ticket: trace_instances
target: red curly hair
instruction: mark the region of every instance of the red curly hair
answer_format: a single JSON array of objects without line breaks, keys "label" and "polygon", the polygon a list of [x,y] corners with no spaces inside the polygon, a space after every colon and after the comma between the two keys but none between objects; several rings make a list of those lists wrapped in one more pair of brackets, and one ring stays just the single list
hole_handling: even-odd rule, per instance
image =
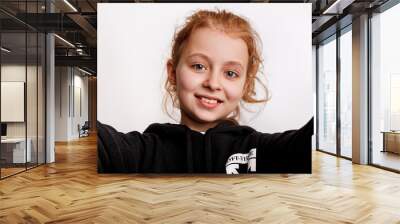
[{"label": "red curly hair", "polygon": [[[249,62],[247,66],[247,70],[246,79],[244,87],[244,94],[241,101],[248,103],[264,103],[268,101],[268,90],[264,84],[259,79],[257,75],[262,65],[262,59],[260,55],[260,39],[257,33],[252,28],[249,22],[241,17],[229,12],[222,10],[208,11],[210,10],[199,10],[187,18],[185,23],[182,28],[175,32],[172,48],[171,57],[168,61],[172,66],[172,69],[175,70],[179,62],[182,52],[186,45],[190,36],[196,29],[203,28],[210,28],[218,30],[241,39],[246,43],[248,50]],[[180,107],[176,92],[176,82],[167,77],[164,87],[173,103],[173,107],[178,108]],[[255,84],[257,80],[261,84],[265,91],[265,99],[256,99]],[[227,119],[237,123],[240,116],[240,108],[238,104],[232,116]],[[167,103],[168,97],[164,95],[164,109],[170,117],[172,117],[167,108]]]}]

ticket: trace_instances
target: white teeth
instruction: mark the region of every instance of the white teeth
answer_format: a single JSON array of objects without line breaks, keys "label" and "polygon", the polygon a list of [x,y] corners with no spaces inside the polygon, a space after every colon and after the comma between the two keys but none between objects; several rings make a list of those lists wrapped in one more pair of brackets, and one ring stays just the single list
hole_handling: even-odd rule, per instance
[{"label": "white teeth", "polygon": [[210,99],[203,97],[201,97],[201,100],[207,103],[212,104],[216,104],[217,102],[218,101],[214,99]]}]

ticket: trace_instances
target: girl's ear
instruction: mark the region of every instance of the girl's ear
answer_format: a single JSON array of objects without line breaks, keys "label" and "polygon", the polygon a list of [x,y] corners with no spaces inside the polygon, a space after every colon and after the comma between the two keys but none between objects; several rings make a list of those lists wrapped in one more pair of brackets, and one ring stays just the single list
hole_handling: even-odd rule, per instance
[{"label": "girl's ear", "polygon": [[176,72],[174,68],[173,69],[173,64],[171,58],[169,61],[168,59],[167,65],[168,81],[173,85],[177,84],[176,83]]}]

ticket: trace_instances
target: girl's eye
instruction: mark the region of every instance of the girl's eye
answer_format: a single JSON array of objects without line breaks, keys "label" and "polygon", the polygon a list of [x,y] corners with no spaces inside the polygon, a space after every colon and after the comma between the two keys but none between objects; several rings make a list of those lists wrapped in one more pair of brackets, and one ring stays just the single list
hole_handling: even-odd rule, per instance
[{"label": "girl's eye", "polygon": [[191,66],[194,70],[198,71],[202,71],[206,70],[206,67],[204,65],[200,64],[194,64]]},{"label": "girl's eye", "polygon": [[239,77],[238,73],[237,73],[233,71],[227,71],[226,74],[228,77],[229,78],[234,78]]}]

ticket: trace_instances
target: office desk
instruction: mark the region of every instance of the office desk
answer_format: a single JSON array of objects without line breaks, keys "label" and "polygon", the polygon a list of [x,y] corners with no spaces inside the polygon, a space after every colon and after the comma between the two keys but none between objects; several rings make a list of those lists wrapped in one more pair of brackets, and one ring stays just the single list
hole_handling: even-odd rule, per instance
[{"label": "office desk", "polygon": [[2,158],[6,160],[6,162],[13,163],[20,163],[31,162],[31,146],[32,142],[30,138],[27,138],[27,142],[26,153],[25,155],[25,138],[7,138],[5,139],[1,139],[1,154]]},{"label": "office desk", "polygon": [[383,134],[383,152],[390,152],[400,154],[400,132],[388,131],[384,131]]}]

